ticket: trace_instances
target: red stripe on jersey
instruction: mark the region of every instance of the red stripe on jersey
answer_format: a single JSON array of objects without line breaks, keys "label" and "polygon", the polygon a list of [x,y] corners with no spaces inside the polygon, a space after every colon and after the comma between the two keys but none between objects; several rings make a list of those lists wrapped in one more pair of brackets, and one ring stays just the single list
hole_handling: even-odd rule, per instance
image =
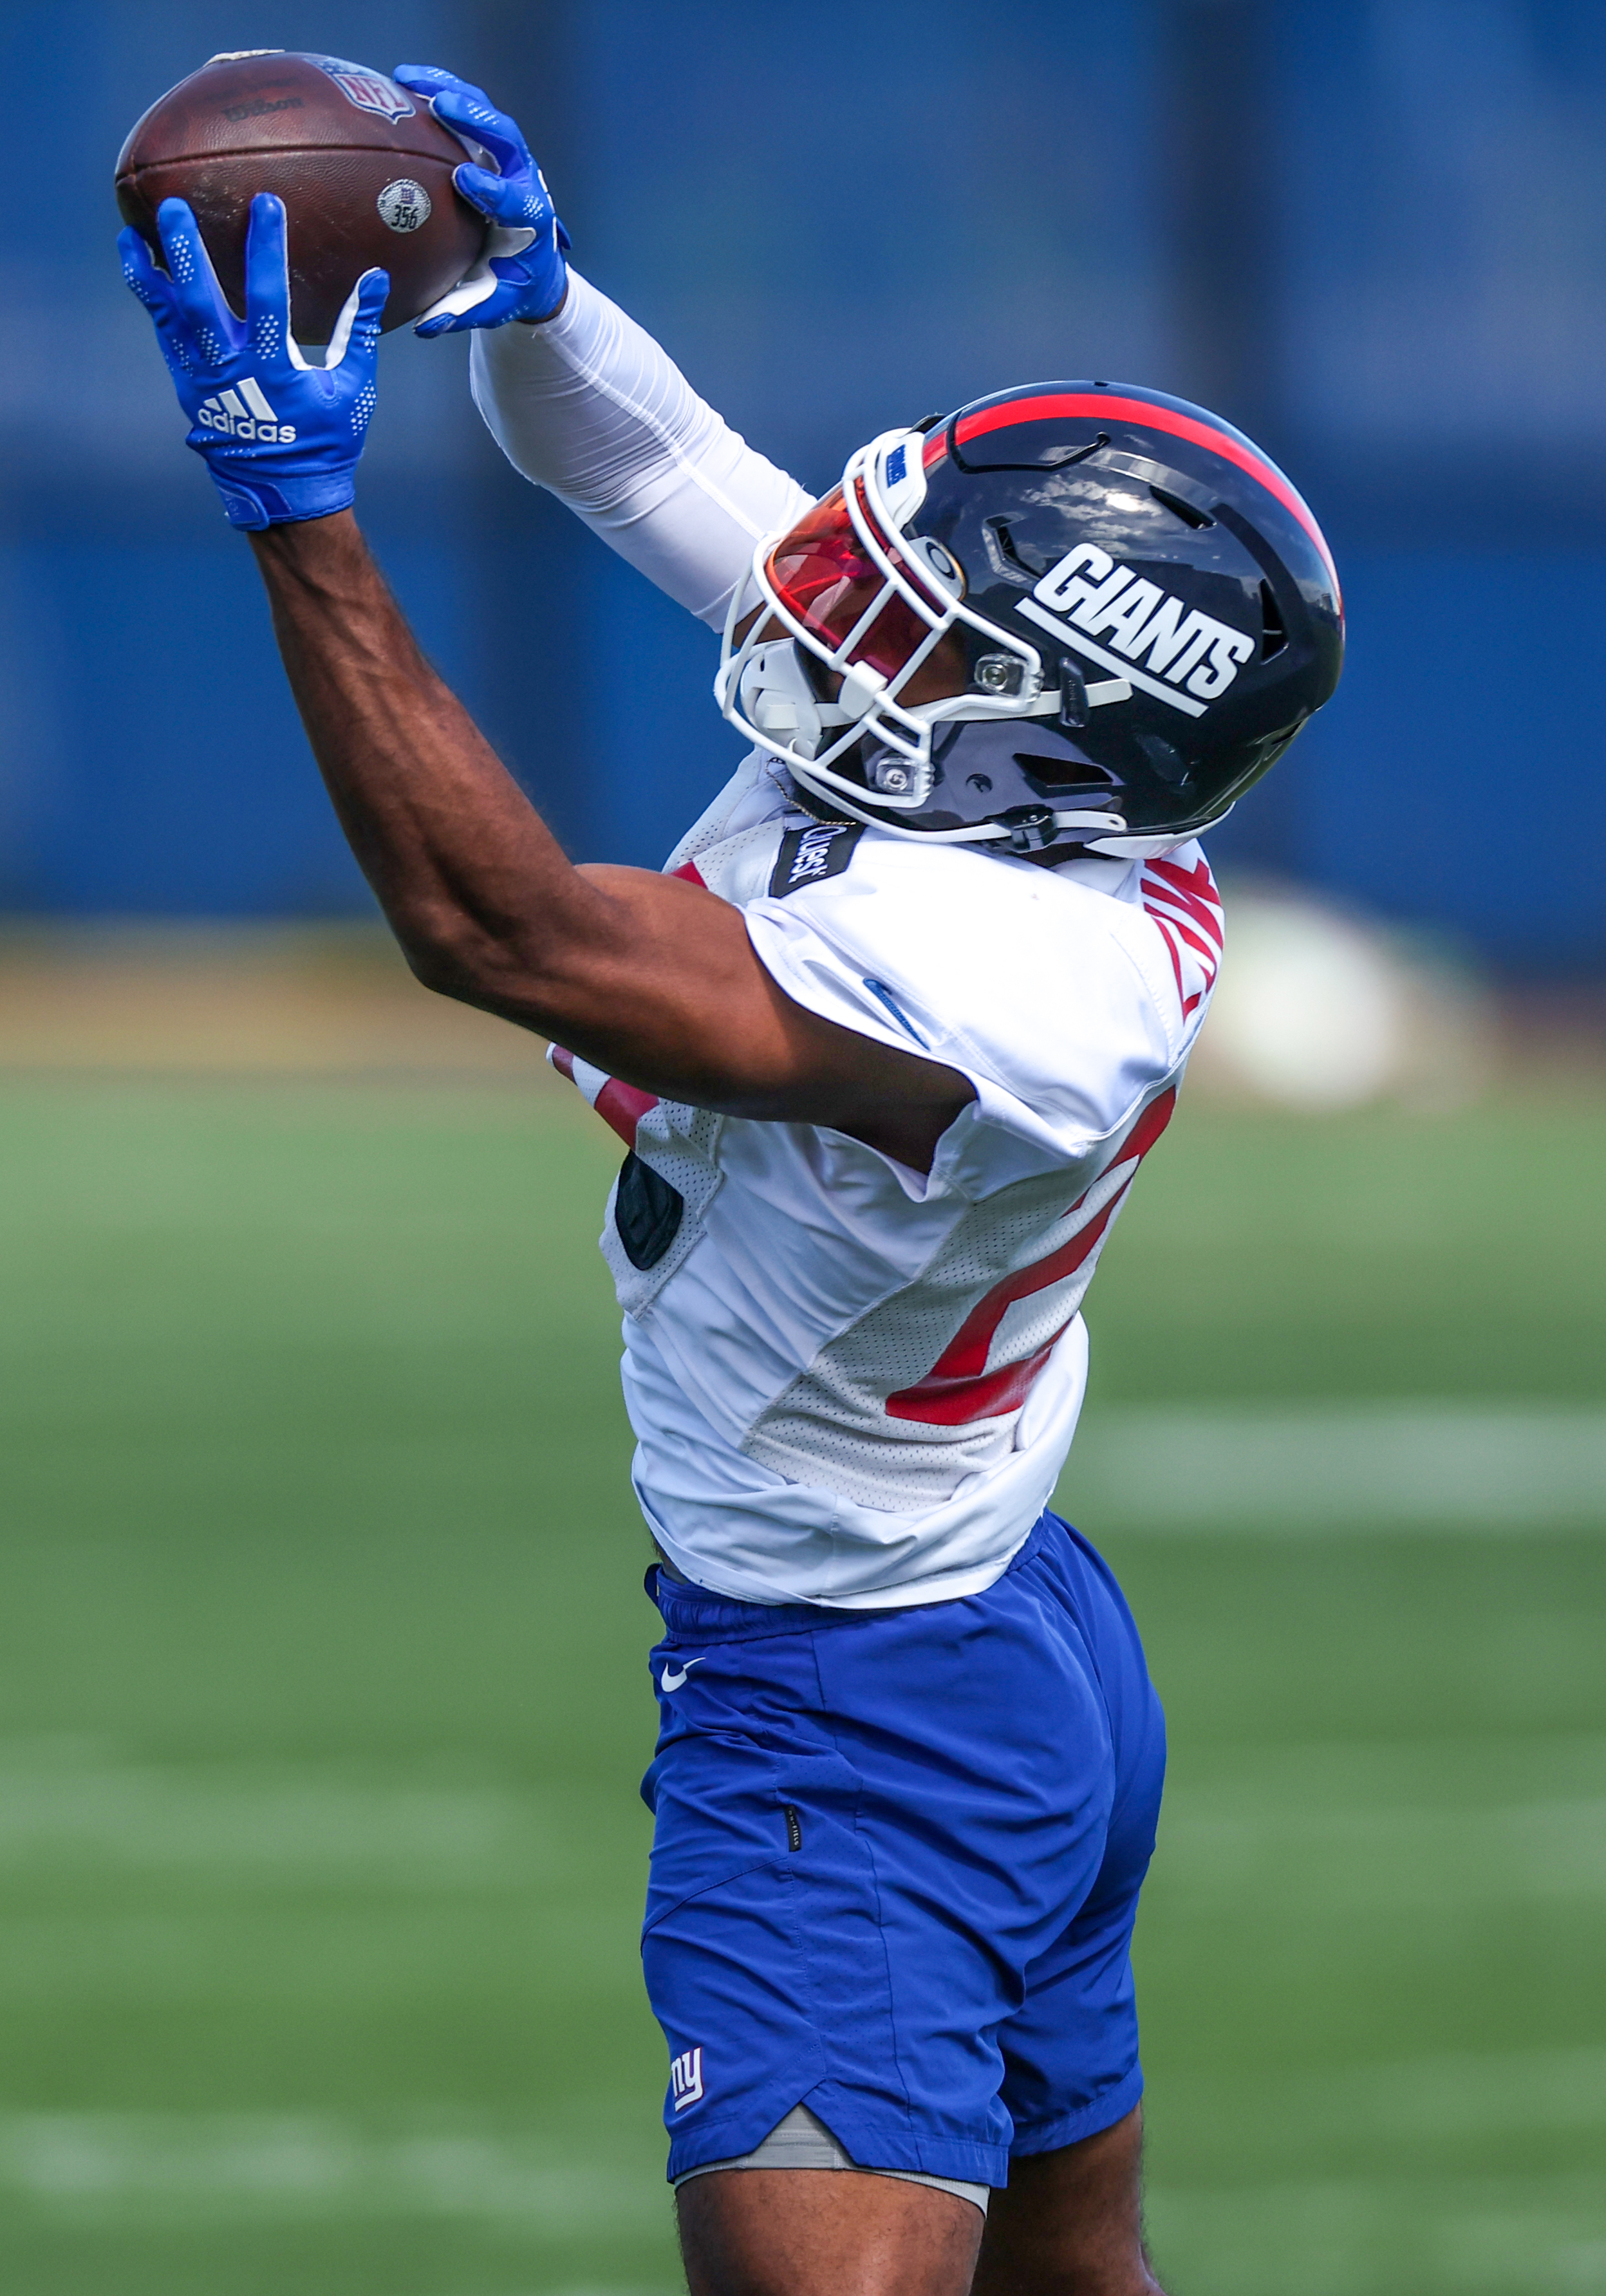
[{"label": "red stripe on jersey", "polygon": [[1213,982],[1217,968],[1219,945],[1207,940],[1181,920],[1174,917],[1162,918],[1157,915],[1155,919],[1178,936],[1198,955],[1208,980]]},{"label": "red stripe on jersey", "polygon": [[1164,855],[1150,858],[1144,865],[1147,873],[1172,884],[1180,890],[1186,889],[1198,892],[1217,907],[1221,906],[1219,894],[1207,860],[1202,857],[1190,868]]},{"label": "red stripe on jersey", "polygon": [[616,1078],[610,1078],[599,1093],[594,1104],[596,1111],[630,1148],[634,1148],[637,1126],[642,1117],[659,1104],[658,1096],[631,1086]]},{"label": "red stripe on jersey", "polygon": [[925,1424],[955,1425],[1012,1411],[1021,1404],[1070,1318],[1027,1358],[987,1372],[986,1360],[1004,1313],[1013,1302],[1044,1290],[1080,1269],[1100,1242],[1146,1153],[1165,1130],[1176,1106],[1175,1086],[1151,1103],[1124,1144],[1111,1172],[1130,1162],[1134,1169],[1100,1212],[1047,1257],[1004,1278],[979,1302],[930,1374],[914,1386],[888,1397],[888,1415]]},{"label": "red stripe on jersey", "polygon": [[1070,1317],[1032,1356],[988,1374],[984,1370],[988,1349],[1007,1307],[1075,1273],[1094,1250],[1131,1182],[1127,1182],[1091,1220],[1054,1253],[1000,1282],[973,1310],[930,1373],[914,1386],[888,1397],[887,1414],[902,1420],[938,1425],[961,1424],[1019,1407]]},{"label": "red stripe on jersey", "polygon": [[706,890],[706,883],[693,861],[688,861],[670,873],[673,877],[690,882]]},{"label": "red stripe on jersey", "polygon": [[[1132,422],[1188,439],[1235,463],[1274,496],[1301,525],[1321,556],[1339,596],[1339,581],[1332,556],[1312,512],[1289,480],[1272,463],[1240,440],[1180,411],[1106,393],[1056,393],[1027,398],[978,410],[956,425],[955,435],[959,444],[1004,426],[1034,421],[1102,415],[1118,422]],[[929,468],[946,452],[946,431],[938,431],[925,447],[923,460]]]},{"label": "red stripe on jersey", "polygon": [[1172,861],[1150,861],[1144,871],[1144,897],[1152,892],[1157,900],[1168,900],[1174,909],[1184,909],[1219,946],[1222,936],[1222,901],[1208,865],[1201,860],[1196,868],[1180,868]]},{"label": "red stripe on jersey", "polygon": [[1171,1086],[1149,1104],[1122,1147],[1119,1162],[1143,1159],[1164,1133],[1175,1111],[1176,1102],[1176,1086]]},{"label": "red stripe on jersey", "polygon": [[1144,910],[1161,933],[1171,963],[1184,1020],[1191,1017],[1202,1001],[1203,991],[1187,994],[1183,977],[1182,946],[1195,953],[1208,988],[1216,979],[1223,947],[1224,929],[1220,899],[1208,865],[1202,859],[1191,868],[1160,857],[1147,864],[1142,883]]},{"label": "red stripe on jersey", "polygon": [[946,1382],[940,1365],[917,1386],[887,1399],[888,1414],[907,1421],[933,1425],[959,1425],[1017,1410],[1023,1403],[1064,1330],[1062,1325],[1041,1348],[1020,1362],[974,1378]]},{"label": "red stripe on jersey", "polygon": [[1211,939],[1219,953],[1223,939],[1223,907],[1208,865],[1201,861],[1191,871],[1162,859],[1150,862],[1145,868],[1143,890],[1184,910]]},{"label": "red stripe on jersey", "polygon": [[1183,980],[1180,951],[1170,930],[1170,920],[1151,912],[1152,920],[1161,932],[1162,939],[1171,961],[1179,999],[1183,999],[1185,994]]},{"label": "red stripe on jersey", "polygon": [[[627,1146],[634,1148],[636,1128],[641,1118],[659,1103],[657,1096],[635,1088],[613,1078],[605,1081],[591,1105]],[[575,1073],[575,1056],[565,1048],[554,1046],[552,1050],[552,1064],[579,1088]]]}]

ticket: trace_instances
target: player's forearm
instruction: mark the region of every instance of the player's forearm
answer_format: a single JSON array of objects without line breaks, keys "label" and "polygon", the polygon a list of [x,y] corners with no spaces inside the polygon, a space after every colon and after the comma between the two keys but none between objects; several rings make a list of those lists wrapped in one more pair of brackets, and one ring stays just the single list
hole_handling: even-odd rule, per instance
[{"label": "player's forearm", "polygon": [[594,929],[591,892],[458,701],[423,657],[349,512],[327,519],[274,526],[251,537],[270,602],[280,651],[310,743],[348,842],[416,972],[434,988],[479,1002],[495,1003],[500,988],[527,1003],[545,985],[561,1002],[561,973]]},{"label": "player's forearm", "polygon": [[573,867],[462,706],[421,654],[349,512],[280,526],[252,535],[283,660],[309,739],[345,832],[414,971],[428,986],[564,1042],[580,1056],[652,1093],[730,1113],[836,1125],[921,1168],[971,1089],[957,1073],[876,1044],[794,1005],[756,960],[740,912],[701,888],[646,871]]}]

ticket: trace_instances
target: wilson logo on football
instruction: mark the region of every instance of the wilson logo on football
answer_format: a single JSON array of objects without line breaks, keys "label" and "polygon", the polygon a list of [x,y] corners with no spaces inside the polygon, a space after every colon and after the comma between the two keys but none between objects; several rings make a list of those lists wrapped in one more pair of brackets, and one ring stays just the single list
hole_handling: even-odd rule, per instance
[{"label": "wilson logo on football", "polygon": [[270,444],[294,444],[297,435],[294,426],[281,422],[255,378],[245,378],[238,384],[204,400],[195,417],[198,425],[225,438]]},{"label": "wilson logo on football", "polygon": [[1076,547],[1034,586],[1033,598],[1020,602],[1020,612],[1093,661],[1124,676],[1132,685],[1192,717],[1202,716],[1209,702],[1223,695],[1258,649],[1258,640],[1173,596],[1089,542]]}]

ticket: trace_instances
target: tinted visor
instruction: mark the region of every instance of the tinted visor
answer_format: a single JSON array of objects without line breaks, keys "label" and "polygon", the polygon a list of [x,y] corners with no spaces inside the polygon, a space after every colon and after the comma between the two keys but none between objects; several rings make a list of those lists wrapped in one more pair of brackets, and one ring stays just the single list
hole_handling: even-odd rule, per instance
[{"label": "tinted visor", "polygon": [[[954,601],[889,542],[885,545],[889,561],[917,592],[930,601],[929,622],[889,583],[885,572],[868,554],[855,527],[840,485],[802,518],[772,551],[765,570],[777,596],[813,637],[832,654],[838,654],[879,598],[881,606],[842,658],[844,663],[864,664],[891,682],[898,677],[915,653],[930,642],[934,627]],[[946,685],[949,693],[963,689],[963,648],[959,649],[958,683]]]}]

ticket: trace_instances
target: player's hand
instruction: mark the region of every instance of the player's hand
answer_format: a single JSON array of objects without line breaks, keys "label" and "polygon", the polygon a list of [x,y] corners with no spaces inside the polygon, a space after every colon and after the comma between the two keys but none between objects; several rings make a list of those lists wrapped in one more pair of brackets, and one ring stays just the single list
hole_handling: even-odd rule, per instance
[{"label": "player's hand", "polygon": [[456,168],[453,179],[463,199],[488,217],[491,226],[483,255],[471,272],[419,319],[414,332],[425,338],[463,329],[497,327],[511,320],[537,321],[553,316],[566,298],[569,235],[555,213],[543,176],[515,121],[495,109],[482,90],[438,68],[401,65],[391,77],[424,102],[439,122],[488,152],[500,172],[495,173],[471,162]]},{"label": "player's hand", "polygon": [[274,194],[260,194],[252,201],[246,250],[244,322],[236,319],[222,291],[191,208],[176,198],[163,201],[156,218],[168,270],[159,270],[141,234],[127,227],[118,240],[126,280],[154,319],[160,343],[191,428],[186,443],[205,459],[232,524],[247,529],[324,517],[352,504],[355,472],[375,399],[373,376],[389,276],[376,268],[362,275],[343,308],[323,367],[311,367],[291,334],[284,206]]}]

